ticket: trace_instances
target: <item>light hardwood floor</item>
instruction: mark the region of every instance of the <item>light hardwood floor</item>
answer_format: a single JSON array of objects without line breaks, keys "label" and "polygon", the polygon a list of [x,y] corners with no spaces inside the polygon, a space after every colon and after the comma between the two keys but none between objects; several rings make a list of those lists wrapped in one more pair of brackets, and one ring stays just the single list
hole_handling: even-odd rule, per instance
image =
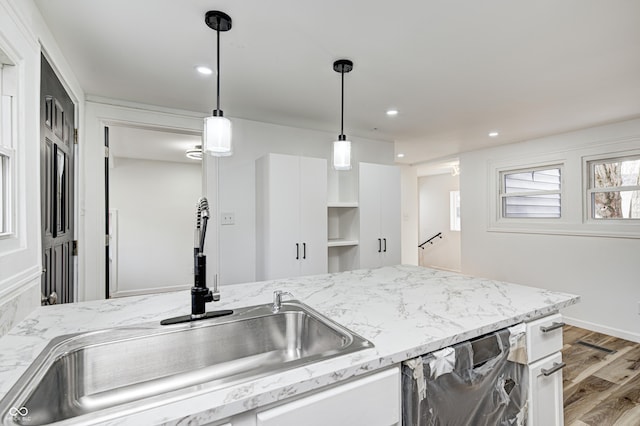
[{"label": "light hardwood floor", "polygon": [[[567,365],[563,371],[565,426],[640,426],[640,344],[571,326],[565,326],[564,335],[563,360]],[[604,349],[595,348],[588,345],[594,345]]]}]

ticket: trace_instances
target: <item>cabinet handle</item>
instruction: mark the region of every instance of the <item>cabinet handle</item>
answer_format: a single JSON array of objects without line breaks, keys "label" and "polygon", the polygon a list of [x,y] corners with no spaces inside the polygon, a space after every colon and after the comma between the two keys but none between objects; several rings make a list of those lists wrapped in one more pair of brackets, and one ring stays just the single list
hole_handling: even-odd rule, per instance
[{"label": "cabinet handle", "polygon": [[562,369],[567,365],[563,362],[559,362],[561,363],[553,363],[553,367],[547,370],[548,369],[541,369],[542,374],[545,376],[549,376]]},{"label": "cabinet handle", "polygon": [[386,238],[383,239],[384,243],[384,247],[383,251],[386,252],[387,252],[387,245]]},{"label": "cabinet handle", "polygon": [[559,329],[566,325],[565,324],[564,322],[554,322],[549,326],[541,326],[540,329],[543,333],[545,333],[558,329]]},{"label": "cabinet handle", "polygon": [[306,259],[306,243],[303,243],[303,259]]},{"label": "cabinet handle", "polygon": [[379,246],[378,251],[379,254],[382,250],[382,245],[381,247],[382,241],[379,237],[378,239]]},{"label": "cabinet handle", "polygon": [[299,260],[299,243],[296,243],[296,260]]}]

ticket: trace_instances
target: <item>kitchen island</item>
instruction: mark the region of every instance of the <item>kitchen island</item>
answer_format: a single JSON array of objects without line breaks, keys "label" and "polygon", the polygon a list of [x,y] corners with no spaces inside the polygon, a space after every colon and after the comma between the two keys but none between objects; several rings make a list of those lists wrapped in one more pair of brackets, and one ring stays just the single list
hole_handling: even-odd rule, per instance
[{"label": "kitchen island", "polygon": [[[211,391],[205,388],[187,395],[173,395],[160,404],[142,411],[134,409],[123,410],[120,418],[109,419],[108,424],[203,424],[223,419],[396,365],[404,361],[490,332],[545,316],[578,302],[578,296],[420,267],[402,265],[392,267],[225,286],[221,287],[222,301],[208,304],[207,309],[231,309],[271,302],[273,290],[281,290],[293,293],[294,297],[324,315],[374,343],[374,348],[293,369]],[[4,396],[37,356],[54,337],[65,334],[158,321],[190,312],[190,296],[187,291],[38,308],[0,340],[0,397]],[[91,414],[83,419],[91,422]],[[175,348],[179,351],[189,348]]]}]

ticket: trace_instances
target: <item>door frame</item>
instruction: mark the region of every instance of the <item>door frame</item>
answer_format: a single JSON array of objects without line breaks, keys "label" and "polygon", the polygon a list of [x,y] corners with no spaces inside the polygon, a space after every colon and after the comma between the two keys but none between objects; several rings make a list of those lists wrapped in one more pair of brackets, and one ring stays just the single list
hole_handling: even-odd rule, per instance
[{"label": "door frame", "polygon": [[[85,221],[82,228],[83,240],[79,250],[82,254],[80,261],[81,300],[93,300],[104,299],[107,291],[105,238],[104,231],[106,227],[105,202],[105,175],[103,167],[95,167],[104,163],[104,128],[110,126],[120,126],[182,133],[201,134],[203,130],[203,121],[207,114],[152,106],[98,97],[88,96],[85,105],[85,113],[84,117],[86,142],[83,146],[85,157],[81,160],[85,186],[88,190],[81,194],[81,204],[83,208]],[[207,157],[203,162],[203,193],[206,193],[207,171],[215,169]]]}]

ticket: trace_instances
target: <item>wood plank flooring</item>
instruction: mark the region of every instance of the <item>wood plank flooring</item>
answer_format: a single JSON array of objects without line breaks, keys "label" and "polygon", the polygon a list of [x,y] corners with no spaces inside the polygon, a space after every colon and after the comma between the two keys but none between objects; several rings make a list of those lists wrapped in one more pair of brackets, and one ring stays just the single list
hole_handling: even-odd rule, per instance
[{"label": "wood plank flooring", "polygon": [[[563,360],[567,365],[563,371],[564,406],[565,426],[640,426],[640,344],[571,326],[565,326],[564,334]],[[607,349],[607,351],[589,346],[594,345]]]}]

